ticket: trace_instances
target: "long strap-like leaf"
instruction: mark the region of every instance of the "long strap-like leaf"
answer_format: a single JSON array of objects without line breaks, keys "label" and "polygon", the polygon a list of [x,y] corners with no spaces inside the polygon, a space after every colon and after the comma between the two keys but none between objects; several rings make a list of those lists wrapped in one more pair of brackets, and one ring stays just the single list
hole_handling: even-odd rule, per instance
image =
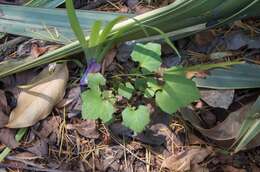
[{"label": "long strap-like leaf", "polygon": [[[204,26],[197,29],[199,30],[193,30],[184,34],[186,36],[190,34],[216,26],[222,25],[226,23],[242,17],[249,17],[249,15],[260,15],[260,1],[256,0],[181,0],[176,0],[173,4],[135,17],[135,19],[129,19],[120,23],[113,27],[112,32],[109,36],[118,41],[122,41],[143,38],[146,36],[136,20],[143,24],[159,28],[164,32],[176,32],[175,37],[179,37],[181,33],[176,31],[195,26]],[[72,31],[68,27],[70,26],[65,11],[61,10],[41,9],[36,10],[32,8],[18,7],[0,5],[0,9],[4,14],[0,19],[0,31],[40,38],[38,34],[43,35],[43,39],[50,39],[47,33],[51,33],[54,41],[67,42],[74,38]],[[81,51],[79,42],[74,42],[42,56],[36,59],[30,58],[24,59],[20,61],[5,62],[0,64],[0,77],[8,75],[57,60],[70,56]],[[89,35],[89,27],[97,20],[102,19],[106,21],[110,21],[119,15],[114,13],[88,12],[77,11],[77,15],[86,35]],[[114,37],[117,31],[124,31],[119,37]],[[151,30],[149,31],[151,35],[158,34]],[[46,29],[42,29],[44,25]]]}]

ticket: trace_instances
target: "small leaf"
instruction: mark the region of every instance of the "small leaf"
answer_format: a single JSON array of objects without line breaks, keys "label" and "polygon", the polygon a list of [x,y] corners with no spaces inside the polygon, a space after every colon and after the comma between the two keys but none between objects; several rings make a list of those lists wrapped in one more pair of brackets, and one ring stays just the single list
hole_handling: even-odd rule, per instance
[{"label": "small leaf", "polygon": [[184,107],[194,101],[199,99],[199,92],[194,82],[182,76],[170,75],[165,75],[164,77],[165,83],[163,86],[161,91],[157,91],[156,94],[156,102],[161,109],[166,112],[170,114],[176,112],[179,108]]},{"label": "small leaf", "polygon": [[146,79],[140,78],[136,78],[135,83],[134,84],[136,89],[142,91],[144,91],[145,90],[147,86],[147,82]]},{"label": "small leaf", "polygon": [[138,107],[139,108],[135,110],[129,107],[126,108],[122,113],[123,120],[123,124],[127,127],[128,127],[134,131],[134,132],[138,133],[144,130],[146,125],[150,122],[149,111],[149,109],[145,106],[141,105]]},{"label": "small leaf", "polygon": [[158,83],[156,79],[152,78],[148,78],[146,79],[147,83],[147,88],[145,89],[144,96],[147,98],[151,98],[155,96],[156,91],[161,89],[161,87]]},{"label": "small leaf", "polygon": [[147,82],[148,88],[145,90],[153,97],[154,96],[156,91],[160,89],[161,89],[161,88],[160,84],[159,86],[157,80],[153,78],[147,78]]},{"label": "small leaf", "polygon": [[141,67],[146,69],[151,72],[156,71],[161,65],[162,64],[160,56],[161,56],[161,45],[156,43],[151,43],[143,44],[137,43],[131,55],[133,61],[139,62]]},{"label": "small leaf", "polygon": [[93,120],[100,119],[105,122],[106,122],[110,121],[113,117],[112,115],[115,111],[115,109],[110,101],[106,100],[105,100],[102,98],[100,90],[93,89],[95,90],[90,89],[82,93],[81,96],[83,101],[82,110],[82,118],[85,119],[91,119]]},{"label": "small leaf", "polygon": [[31,126],[48,116],[51,111],[56,104],[63,98],[68,78],[68,70],[66,64],[57,64],[55,69],[53,73],[49,73],[49,67],[45,68],[36,78],[34,78],[30,88],[24,90],[19,94],[17,102],[17,106],[11,113],[7,127],[12,128],[21,128]]},{"label": "small leaf", "polygon": [[94,90],[98,89],[99,91],[99,86],[101,85],[105,85],[106,81],[102,74],[98,73],[89,73],[88,76],[88,87]]},{"label": "small leaf", "polygon": [[147,98],[153,98],[155,93],[154,90],[153,90],[150,88],[146,88],[144,91],[144,97]]},{"label": "small leaf", "polygon": [[96,21],[93,25],[91,29],[91,32],[89,42],[89,47],[93,47],[97,45],[98,44],[99,34],[99,33],[101,29],[102,22],[98,20],[99,21]]},{"label": "small leaf", "polygon": [[121,83],[119,86],[118,90],[118,94],[128,99],[130,99],[132,96],[132,92],[133,94],[134,89],[133,85],[129,82],[128,81],[125,85]]}]

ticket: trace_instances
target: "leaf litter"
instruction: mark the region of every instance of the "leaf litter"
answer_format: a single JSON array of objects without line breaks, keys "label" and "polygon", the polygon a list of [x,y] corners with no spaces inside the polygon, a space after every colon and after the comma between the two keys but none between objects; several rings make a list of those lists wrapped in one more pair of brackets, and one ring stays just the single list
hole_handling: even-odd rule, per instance
[{"label": "leaf litter", "polygon": [[[243,160],[239,160],[242,166],[236,167],[236,163],[230,161],[227,165],[214,156],[219,152],[212,148],[212,144],[219,144],[207,138],[222,140],[234,138],[239,127],[236,123],[238,120],[241,125],[239,117],[244,114],[251,105],[244,105],[238,110],[232,112],[236,98],[246,96],[247,94],[239,95],[238,90],[200,90],[202,96],[201,105],[190,109],[194,113],[199,114],[196,119],[192,119],[192,125],[184,123],[179,118],[167,119],[167,124],[158,123],[149,125],[144,132],[137,135],[120,123],[121,119],[116,116],[117,123],[103,125],[98,121],[80,119],[81,100],[80,95],[81,88],[74,83],[75,78],[70,76],[65,98],[61,100],[65,93],[65,83],[61,89],[55,84],[55,90],[62,90],[52,104],[34,120],[21,124],[15,121],[7,125],[17,127],[34,126],[30,129],[34,135],[32,142],[26,143],[29,138],[25,137],[21,145],[22,150],[17,148],[13,154],[26,153],[30,152],[42,158],[46,162],[40,162],[33,159],[23,163],[27,166],[20,166],[22,170],[34,165],[46,169],[50,168],[58,170],[73,170],[89,171],[93,169],[101,171],[125,171],[129,170],[136,171],[158,171],[162,167],[174,171],[208,171],[214,169],[210,165],[220,166],[222,171],[242,171],[248,167],[243,166]],[[253,37],[241,31],[222,34],[227,31],[223,28],[195,35],[195,37],[185,38],[195,45],[189,45],[183,50],[185,55],[187,49],[201,53],[204,59],[191,55],[190,59],[181,61],[183,65],[205,62],[216,62],[230,58],[238,58],[248,53],[241,50],[245,47],[249,50],[258,48],[258,37]],[[110,74],[117,73],[116,69],[125,72],[124,66],[131,69],[135,64],[130,62],[130,55],[132,51],[126,52],[131,46],[124,49],[120,46],[107,55],[102,66],[102,71],[108,79]],[[18,104],[15,109],[10,108],[4,97],[5,92],[0,90],[1,96],[0,105],[1,128],[6,125],[10,109],[14,111],[20,106],[22,112],[24,107],[20,97],[30,90],[44,83],[38,78],[28,84],[27,80],[20,83],[13,81],[15,86],[25,86],[20,94],[16,92]],[[113,5],[109,4],[102,6],[98,10],[116,10],[118,5],[124,11],[134,10],[138,13],[153,9],[153,7],[143,7],[144,4],[137,4],[133,1],[125,3],[116,1]],[[30,54],[35,58],[49,50],[46,44],[32,42],[21,48],[18,55],[22,56]],[[205,79],[203,78],[218,76],[212,71],[194,71],[188,78]],[[3,128],[3,138],[15,138],[13,130]],[[162,65],[160,61],[151,61],[151,65],[146,67],[151,70],[156,66]],[[138,103],[142,102],[136,93],[131,93],[132,98]],[[16,148],[20,144],[15,144],[8,140],[6,145],[12,148]],[[195,135],[190,146],[186,136],[191,134]],[[224,55],[218,53],[218,58],[212,58],[218,52],[230,51]],[[256,151],[254,155],[248,152],[255,159],[259,156]],[[105,87],[111,87],[112,83],[108,80]],[[208,124],[207,128],[203,128],[202,120]],[[37,93],[44,93],[44,87],[40,88]],[[68,162],[69,166],[61,165],[64,161]],[[165,66],[177,65],[175,63],[170,63]],[[223,116],[224,120],[220,120],[218,116]],[[238,155],[238,157],[247,157],[247,155]],[[112,70],[105,70],[113,65]],[[22,115],[22,118],[33,119]],[[165,0],[161,5],[169,3]],[[1,144],[5,144],[5,142],[0,139]],[[227,155],[227,157],[232,159],[232,155]],[[133,112],[134,117],[139,115]],[[134,129],[139,132],[139,127]],[[70,70],[70,74],[76,72]],[[227,116],[221,112],[227,112]],[[223,110],[214,111],[219,108]],[[127,95],[130,100],[131,96]]]}]

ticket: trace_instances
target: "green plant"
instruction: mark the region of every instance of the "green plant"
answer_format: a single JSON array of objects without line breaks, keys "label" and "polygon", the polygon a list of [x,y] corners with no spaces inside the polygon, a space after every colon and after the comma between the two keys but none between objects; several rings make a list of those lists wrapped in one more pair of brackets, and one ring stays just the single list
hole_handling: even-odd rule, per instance
[{"label": "green plant", "polygon": [[[113,120],[113,114],[117,112],[116,103],[119,103],[116,99],[117,95],[120,95],[129,101],[127,105],[118,113],[122,113],[122,120],[123,124],[131,129],[136,133],[140,132],[145,129],[150,120],[149,116],[150,113],[148,107],[143,103],[139,103],[136,105],[131,105],[131,100],[133,93],[137,92],[142,95],[142,99],[146,99],[150,101],[154,101],[163,111],[169,114],[173,114],[180,108],[185,106],[198,99],[199,99],[199,92],[194,82],[186,78],[186,72],[189,70],[204,70],[215,67],[222,67],[231,63],[196,66],[190,68],[174,67],[169,69],[161,68],[162,61],[161,58],[161,44],[153,43],[142,44],[138,43],[131,54],[132,60],[139,64],[133,73],[113,76],[114,83],[117,83],[117,80],[122,80],[122,77],[127,77],[126,81],[119,84],[114,84],[114,88],[106,88],[106,79],[99,73],[101,66],[99,64],[107,51],[114,43],[113,38],[118,37],[123,33],[119,31],[111,36],[110,35],[115,24],[123,18],[119,17],[109,22],[102,30],[101,22],[97,21],[93,24],[90,36],[87,42],[77,19],[73,5],[72,0],[66,0],[66,5],[68,14],[72,28],[82,47],[88,62],[88,66],[85,71],[81,80],[81,85],[83,86],[87,85],[88,87],[86,91],[82,92],[81,97],[83,102],[82,107],[82,115],[83,119],[100,119],[104,122],[109,122]],[[166,35],[161,30],[157,28],[145,25],[136,21],[137,24],[146,32],[145,28],[151,29],[162,35],[168,45],[180,56],[177,50]]]},{"label": "green plant", "polygon": [[[242,62],[234,62],[214,64],[193,66],[186,68],[183,67],[161,68],[162,61],[161,56],[161,45],[156,43],[151,43],[143,44],[137,43],[131,55],[132,60],[138,63],[138,67],[134,69],[132,73],[115,75],[111,77],[109,86],[113,84],[112,88],[107,87],[105,78],[100,73],[90,74],[88,76],[88,90],[82,93],[83,105],[83,119],[100,119],[105,122],[109,122],[113,120],[113,114],[117,112],[116,114],[122,114],[122,124],[131,129],[136,133],[143,131],[150,120],[150,113],[148,108],[144,102],[155,102],[158,107],[163,111],[169,114],[173,114],[180,108],[186,106],[194,101],[199,99],[199,92],[195,84],[192,80],[186,78],[186,72],[191,71],[207,70],[208,69],[218,67],[226,67],[233,64],[237,64]],[[122,110],[118,111],[117,104],[121,101],[115,100],[120,94],[127,102]],[[139,103],[132,104],[132,99],[136,92],[139,96],[141,98]]]},{"label": "green plant", "polygon": [[[185,78],[185,72],[179,68],[172,68],[171,72],[167,72],[165,69],[160,67],[162,63],[161,56],[161,45],[154,43],[149,43],[145,44],[137,44],[134,49],[131,55],[133,60],[139,63],[139,67],[135,70],[138,72],[123,76],[113,76],[114,80],[120,80],[120,77],[127,77],[132,80],[116,86],[119,89],[113,89],[110,98],[104,96],[104,91],[101,91],[100,86],[105,86],[105,80],[100,73],[90,74],[88,76],[88,90],[82,93],[83,105],[83,118],[94,119],[102,119],[105,123],[113,119],[113,114],[115,111],[115,97],[119,94],[129,100],[131,99],[133,92],[138,92],[151,101],[155,100],[156,104],[165,112],[171,114],[175,112],[181,107],[183,107],[198,99],[199,99],[199,92],[192,80]],[[142,131],[149,122],[149,109],[144,105],[135,106],[130,104],[122,111],[123,124],[133,130],[137,133]],[[136,82],[140,82],[144,84],[142,90],[137,90]],[[189,89],[189,92],[185,91]]]}]

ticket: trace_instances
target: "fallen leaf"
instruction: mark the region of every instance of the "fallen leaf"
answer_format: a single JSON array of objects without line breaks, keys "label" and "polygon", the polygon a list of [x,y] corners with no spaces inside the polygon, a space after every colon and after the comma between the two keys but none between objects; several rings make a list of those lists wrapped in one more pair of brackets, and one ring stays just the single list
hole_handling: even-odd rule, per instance
[{"label": "fallen leaf", "polygon": [[162,164],[162,167],[165,168],[175,171],[179,172],[188,171],[193,171],[193,168],[198,168],[199,163],[203,161],[206,157],[212,153],[212,152],[211,148],[204,148],[196,147],[198,148],[192,147],[194,148],[189,148],[179,154],[174,154],[171,156],[165,159]]},{"label": "fallen leaf", "polygon": [[[75,87],[74,87],[67,91],[67,92],[63,100],[59,102],[56,106],[56,107],[61,109],[62,108],[67,107],[65,106],[70,106],[72,103],[72,106],[76,104],[78,100],[79,98],[80,100],[80,95],[81,91],[79,86]],[[69,107],[68,110],[71,110],[72,108],[73,107]]]},{"label": "fallen leaf", "polygon": [[135,12],[136,10],[136,14],[142,14],[153,10],[154,9],[150,7],[146,7],[144,6],[138,5],[137,7],[136,5]]},{"label": "fallen leaf", "polygon": [[37,44],[33,43],[35,44],[32,44],[31,51],[31,56],[34,58],[36,58],[43,54],[47,52],[52,51],[60,47],[59,45],[51,45],[42,47]]},{"label": "fallen leaf", "polygon": [[136,137],[133,137],[137,140],[143,143],[155,146],[159,146],[164,144],[166,141],[165,136],[160,134],[158,134],[150,130],[148,130],[143,133],[138,134]]},{"label": "fallen leaf", "polygon": [[188,137],[189,143],[189,145],[206,145],[207,143],[192,133],[189,133]]},{"label": "fallen leaf", "polygon": [[229,166],[225,166],[223,169],[223,172],[246,172],[246,170],[244,169],[238,169],[232,166],[228,165]]},{"label": "fallen leaf", "polygon": [[44,47],[46,45],[46,41],[34,39],[30,39],[30,40],[24,42],[20,44],[19,45],[16,52],[17,56],[22,57],[28,56],[32,54],[31,53],[34,43],[35,44],[39,47]]},{"label": "fallen leaf", "polygon": [[222,122],[218,124],[212,128],[208,129],[203,128],[201,125],[200,121],[196,115],[195,115],[191,109],[187,108],[182,108],[180,111],[185,120],[187,120],[197,129],[204,135],[214,140],[218,140],[221,141],[226,140],[224,141],[229,140],[235,139],[237,135],[240,127],[245,116],[247,111],[250,107],[251,103],[241,108],[237,111],[230,113],[228,117]]},{"label": "fallen leaf", "polygon": [[205,46],[211,43],[215,38],[215,36],[214,31],[210,30],[208,31],[201,32],[195,35],[194,39],[195,43],[199,46]]},{"label": "fallen leaf", "polygon": [[[215,125],[216,127],[216,125],[218,121],[216,114],[212,113],[211,111],[205,110],[201,110],[201,112],[200,116],[202,120],[205,125],[205,128],[213,128]],[[218,113],[217,115],[219,115]]]},{"label": "fallen leaf", "polygon": [[226,109],[228,109],[228,108],[233,101],[234,95],[234,90],[202,90],[200,91],[201,99],[204,101],[209,105],[213,107],[218,107]]},{"label": "fallen leaf", "polygon": [[17,107],[12,111],[9,119],[9,123],[6,126],[10,128],[21,128],[31,126],[43,119],[49,115],[53,108],[63,97],[65,92],[66,84],[68,80],[68,70],[66,64],[57,64],[55,70],[51,73],[49,73],[49,68],[47,67],[35,78],[33,80],[31,84],[29,84],[33,87],[23,90],[18,97],[17,103]]},{"label": "fallen leaf", "polygon": [[94,120],[88,120],[84,121],[78,124],[67,124],[66,128],[69,130],[73,129],[77,130],[78,133],[82,136],[87,138],[91,138],[95,139],[99,138],[99,134],[97,130],[96,123]]},{"label": "fallen leaf", "polygon": [[114,59],[117,53],[117,50],[118,49],[114,48],[110,50],[105,56],[102,62],[102,71],[101,73],[103,74],[108,66],[110,66]]},{"label": "fallen leaf", "polygon": [[1,130],[0,128],[0,142],[5,145],[8,146],[8,147],[13,149],[17,147],[19,144],[15,139],[15,132],[10,129],[6,128],[2,128]]},{"label": "fallen leaf", "polygon": [[37,58],[38,57],[47,51],[49,49],[46,47],[40,47],[36,44],[32,44],[31,52],[31,56],[34,58]]},{"label": "fallen leaf", "polygon": [[254,165],[252,165],[252,172],[259,172],[260,170],[260,168],[258,166]]},{"label": "fallen leaf", "polygon": [[1,118],[0,123],[0,128],[3,128],[8,122],[8,116],[7,116],[3,113],[1,109],[0,110],[0,120]]},{"label": "fallen leaf", "polygon": [[52,116],[47,120],[45,120],[43,121],[41,131],[40,129],[39,133],[42,137],[46,138],[52,133],[58,134],[59,130],[59,126],[62,121],[61,117],[59,116]]},{"label": "fallen leaf", "polygon": [[14,159],[27,160],[33,160],[41,158],[39,156],[35,156],[35,155],[29,152],[20,152],[22,153],[18,153],[10,157],[16,158]]},{"label": "fallen leaf", "polygon": [[42,140],[37,140],[33,145],[32,147],[27,148],[27,152],[28,151],[38,156],[43,157],[48,155],[48,145],[46,141]]},{"label": "fallen leaf", "polygon": [[138,4],[139,3],[138,0],[127,0],[126,3],[129,8],[134,9]]},{"label": "fallen leaf", "polygon": [[172,148],[174,147],[171,145],[174,145],[178,147],[184,146],[183,145],[183,144],[181,140],[177,137],[176,133],[174,133],[166,124],[160,123],[155,124],[151,125],[150,129],[159,136],[163,136],[165,137],[164,140],[162,138],[161,142],[164,141],[166,142],[166,146],[169,151],[173,151]]},{"label": "fallen leaf", "polygon": [[5,92],[1,90],[0,91],[0,111],[2,111],[6,113],[9,113],[10,108],[8,107],[7,100],[5,94]]},{"label": "fallen leaf", "polygon": [[122,123],[118,122],[115,122],[110,125],[109,126],[109,127],[111,131],[111,133],[115,134],[114,135],[127,138],[128,137],[132,137],[133,133],[132,130],[124,126]]}]

